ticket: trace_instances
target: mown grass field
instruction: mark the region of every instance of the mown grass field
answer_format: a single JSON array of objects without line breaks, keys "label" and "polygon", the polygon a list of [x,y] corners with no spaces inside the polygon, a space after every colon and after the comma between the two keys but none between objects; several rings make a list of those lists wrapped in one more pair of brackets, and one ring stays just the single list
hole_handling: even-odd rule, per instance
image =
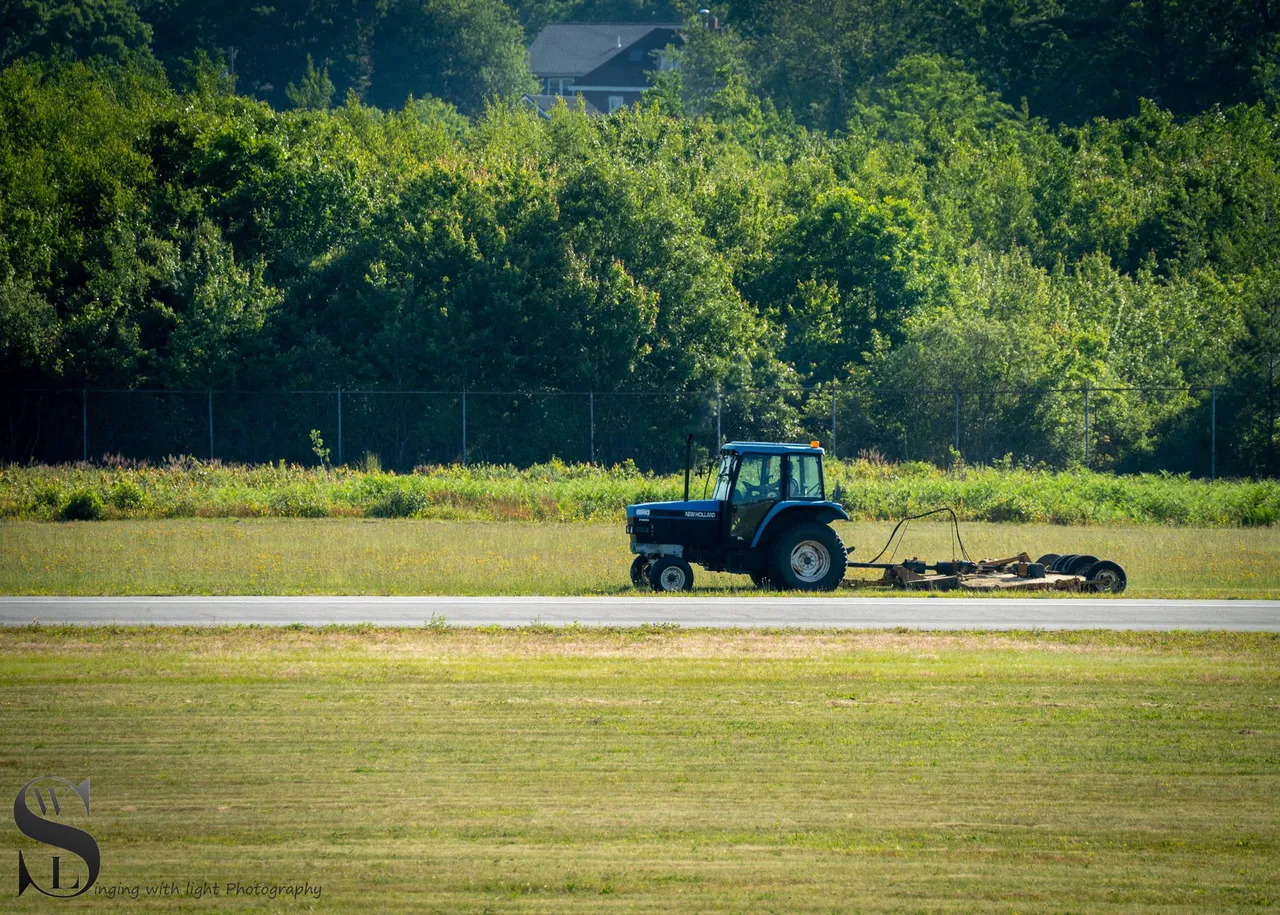
[{"label": "mown grass field", "polygon": [[[53,520],[70,518],[145,519],[208,517],[411,518],[446,520],[548,521],[620,520],[628,503],[681,498],[681,475],[654,476],[626,466],[567,465],[558,461],[521,469],[502,466],[431,466],[407,476],[353,467],[319,468],[279,465],[233,466],[177,458],[159,467],[116,467],[97,465],[0,467],[0,519]],[[862,460],[847,462],[826,461],[826,490],[841,486],[843,503],[854,520],[891,520],[940,506],[951,506],[966,520],[1068,524],[1172,524],[1198,526],[1268,526],[1280,522],[1280,481],[1209,481],[1162,475],[1123,476],[1079,470],[1060,472],[957,466],[944,470],[924,463],[892,464]],[[706,478],[694,481],[693,493],[702,494]]]},{"label": "mown grass field", "polygon": [[[959,634],[698,632],[663,629],[470,630],[230,629],[201,631],[18,628],[0,631],[0,785],[10,793],[37,774],[93,779],[90,830],[102,849],[102,887],[190,880],[319,883],[322,899],[307,903],[181,899],[83,900],[88,907],[206,911],[643,911],[1193,911],[1262,909],[1280,904],[1280,641],[1274,634],[1084,633]],[[15,846],[48,869],[47,852],[8,829],[3,842],[11,880]],[[56,904],[32,892],[15,899],[9,886],[5,911],[44,911]]]},{"label": "mown grass field", "polygon": [[[630,594],[628,541],[621,524],[580,524],[334,519],[194,520],[70,523],[0,522],[0,594],[329,594]],[[1280,528],[1087,527],[1023,524],[965,523],[961,531],[971,555],[992,558],[1028,552],[1086,552],[1122,563],[1129,575],[1128,597],[1211,597],[1280,598]],[[949,525],[919,522],[912,525],[896,557],[951,558],[953,547]],[[855,557],[870,559],[884,545],[893,524],[860,522],[835,525]],[[745,577],[695,571],[696,593],[731,593],[751,586]]]}]

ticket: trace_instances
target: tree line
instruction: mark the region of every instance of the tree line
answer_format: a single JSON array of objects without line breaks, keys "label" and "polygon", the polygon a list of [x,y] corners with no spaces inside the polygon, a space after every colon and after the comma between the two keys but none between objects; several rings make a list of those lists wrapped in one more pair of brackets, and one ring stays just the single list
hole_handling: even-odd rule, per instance
[{"label": "tree line", "polygon": [[0,66],[32,54],[68,59],[145,57],[163,63],[172,75],[188,71],[201,58],[217,59],[244,93],[282,107],[343,100],[351,90],[363,104],[398,109],[409,96],[438,96],[474,116],[488,99],[532,88],[523,48],[548,21],[686,21],[685,69],[698,96],[723,82],[721,71],[735,73],[752,93],[769,99],[810,128],[842,130],[866,89],[912,55],[935,54],[958,61],[1009,104],[1055,124],[1138,115],[1141,98],[1182,116],[1213,107],[1280,98],[1280,17],[1274,0],[1072,0],[741,0],[716,5],[682,0],[279,0],[271,4],[234,0],[213,4],[197,0],[1,0],[0,5]]},{"label": "tree line", "polygon": [[[564,3],[522,8],[463,4],[439,10],[504,25],[508,50],[462,39],[462,18],[435,44],[430,4],[280,8],[277,36],[304,59],[267,54],[250,68],[249,43],[272,30],[232,27],[264,12],[183,4],[8,3],[4,17],[27,16],[22,31],[8,31],[0,82],[0,350],[5,386],[579,390],[692,390],[840,384],[897,390],[1031,391],[1014,404],[991,397],[988,414],[1027,431],[1025,456],[1060,461],[1078,435],[1063,388],[1127,388],[1094,399],[1098,466],[1173,466],[1187,436],[1201,429],[1209,385],[1222,397],[1224,465],[1245,473],[1276,472],[1276,363],[1280,355],[1280,130],[1266,69],[1246,46],[1191,73],[1171,64],[1111,96],[1090,89],[1037,110],[1033,76],[1060,72],[1027,52],[999,52],[997,5],[960,5],[988,25],[965,59],[957,26],[930,31],[892,5],[857,7],[886,30],[856,38],[852,7],[746,4],[725,10],[718,30],[692,24],[681,70],[663,74],[640,107],[597,119],[568,104],[544,121],[520,106],[523,28],[604,9]],[[1164,32],[1165,40],[1222,42],[1222,29],[1260,7],[1177,8],[1199,21]],[[176,24],[244,41],[232,73],[221,39],[174,38]],[[908,424],[936,404],[886,406],[878,422]],[[829,59],[797,50],[818,31],[834,42]]]}]

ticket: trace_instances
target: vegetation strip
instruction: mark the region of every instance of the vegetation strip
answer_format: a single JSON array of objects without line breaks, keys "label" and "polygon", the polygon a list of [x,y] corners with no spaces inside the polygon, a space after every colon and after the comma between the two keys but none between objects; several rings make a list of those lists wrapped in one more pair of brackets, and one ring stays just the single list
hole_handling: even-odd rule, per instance
[{"label": "vegetation strip", "polygon": [[[0,466],[0,518],[46,520],[147,519],[203,517],[340,517],[552,521],[619,520],[628,503],[680,498],[682,477],[642,473],[629,464],[610,468],[554,461],[522,469],[505,466],[424,466],[410,476],[346,466],[309,468],[293,465],[227,465],[186,458],[155,466],[120,465]],[[1280,519],[1280,481],[1206,481],[1160,474],[1119,476],[1082,470],[1059,472],[955,465],[946,471],[925,463],[894,464],[872,460],[843,461],[827,459],[827,491],[840,484],[844,506],[855,520],[894,520],[923,509],[949,505],[965,520],[1043,522],[1062,524],[1178,524],[1202,526],[1271,525]]]}]

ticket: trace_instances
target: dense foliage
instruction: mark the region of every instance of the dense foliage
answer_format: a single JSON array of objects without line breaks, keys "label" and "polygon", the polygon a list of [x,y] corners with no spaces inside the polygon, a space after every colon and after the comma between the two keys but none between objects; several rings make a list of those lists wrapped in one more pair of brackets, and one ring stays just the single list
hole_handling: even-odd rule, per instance
[{"label": "dense foliage", "polygon": [[[0,71],[0,369],[5,387],[372,388],[543,390],[709,390],[840,384],[943,392],[943,397],[869,404],[883,429],[934,421],[947,392],[1022,391],[1014,406],[992,393],[985,416],[1025,434],[1015,456],[1062,465],[1076,459],[1078,387],[1113,389],[1093,399],[1094,467],[1171,467],[1206,426],[1208,385],[1218,386],[1220,467],[1239,474],[1277,471],[1276,364],[1280,354],[1280,132],[1276,112],[1275,25],[1266,4],[1119,7],[1107,0],[1072,5],[866,4],[747,3],[716,11],[723,28],[691,28],[681,71],[664,74],[643,107],[596,120],[568,106],[542,121],[512,99],[528,85],[521,31],[561,17],[667,18],[689,9],[563,1],[507,7],[497,0],[276,5],[8,0]],[[782,417],[791,407],[781,400],[757,408]]]}]

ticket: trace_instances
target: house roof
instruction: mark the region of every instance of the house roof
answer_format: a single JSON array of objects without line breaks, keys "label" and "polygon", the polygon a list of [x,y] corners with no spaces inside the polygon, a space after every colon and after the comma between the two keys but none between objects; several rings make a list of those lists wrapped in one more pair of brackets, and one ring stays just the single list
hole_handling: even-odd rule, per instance
[{"label": "house roof", "polygon": [[656,30],[667,30],[674,34],[680,26],[676,24],[589,23],[559,23],[545,26],[528,48],[530,68],[536,76],[583,76],[592,71],[619,53]]}]

